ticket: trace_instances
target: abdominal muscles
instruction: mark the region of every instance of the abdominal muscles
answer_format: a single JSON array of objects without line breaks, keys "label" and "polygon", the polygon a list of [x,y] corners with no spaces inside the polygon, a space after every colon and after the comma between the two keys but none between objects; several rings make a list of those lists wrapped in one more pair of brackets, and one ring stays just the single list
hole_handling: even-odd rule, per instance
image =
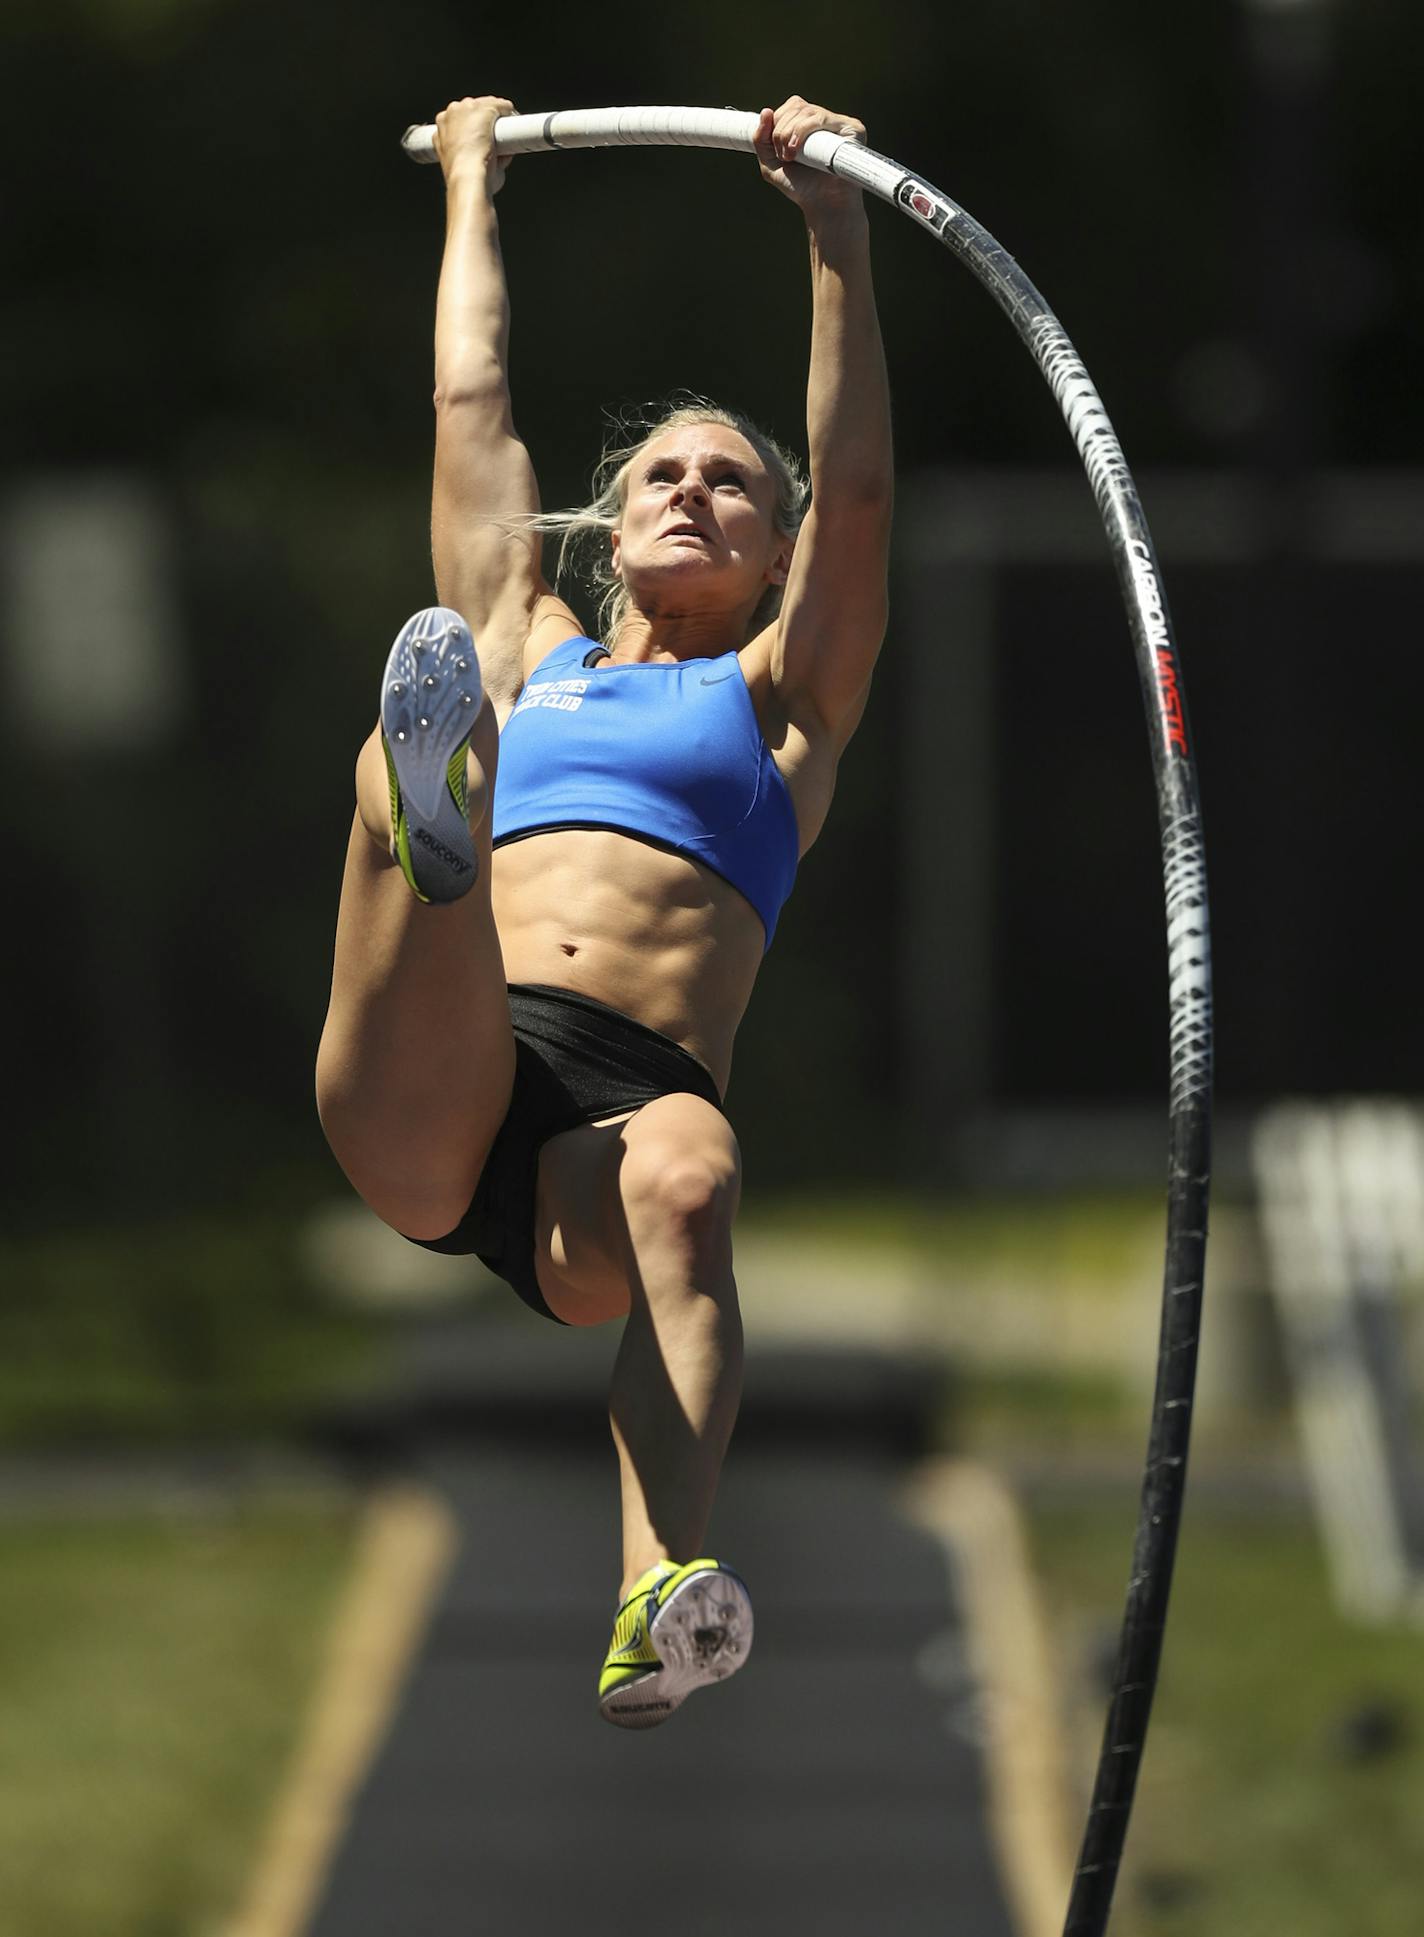
[{"label": "abdominal muscles", "polygon": [[710,1069],[720,1088],[726,1087],[735,1032],[747,1005],[765,947],[761,919],[743,895],[716,872],[629,835],[581,828],[535,835],[507,843],[494,852],[492,872],[493,905],[508,981],[565,987],[606,1003],[677,1041]]}]

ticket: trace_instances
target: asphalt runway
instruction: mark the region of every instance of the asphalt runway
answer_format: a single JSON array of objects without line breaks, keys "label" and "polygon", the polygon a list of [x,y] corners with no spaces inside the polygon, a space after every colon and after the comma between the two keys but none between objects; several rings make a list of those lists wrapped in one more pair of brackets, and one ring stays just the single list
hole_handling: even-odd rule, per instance
[{"label": "asphalt runway", "polygon": [[599,1718],[595,1692],[617,1592],[616,1466],[598,1401],[602,1349],[568,1337],[540,1339],[538,1356],[428,1346],[422,1398],[381,1428],[457,1516],[461,1542],[387,1735],[366,1777],[320,1893],[309,1937],[605,1936],[652,1924],[694,1937],[805,1932],[821,1937],[1015,1937],[984,1820],[985,1786],[970,1685],[946,1702],[944,1665],[965,1660],[962,1623],[943,1546],[909,1522],[899,1504],[926,1393],[912,1371],[872,1359],[797,1355],[755,1365],[708,1545],[749,1580],[757,1620],[752,1658],[733,1682],[700,1692],[657,1731],[621,1732]]}]

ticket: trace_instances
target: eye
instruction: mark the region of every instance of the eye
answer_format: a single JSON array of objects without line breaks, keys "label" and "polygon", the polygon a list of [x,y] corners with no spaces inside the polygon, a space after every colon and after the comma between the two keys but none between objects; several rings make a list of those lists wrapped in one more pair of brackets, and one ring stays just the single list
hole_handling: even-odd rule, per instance
[{"label": "eye", "polygon": [[740,491],[745,491],[745,481],[741,474],[734,472],[726,472],[718,480],[719,484],[731,484]]},{"label": "eye", "polygon": [[646,481],[651,482],[666,480],[672,478],[672,469],[667,463],[660,463],[650,468],[646,474]]}]

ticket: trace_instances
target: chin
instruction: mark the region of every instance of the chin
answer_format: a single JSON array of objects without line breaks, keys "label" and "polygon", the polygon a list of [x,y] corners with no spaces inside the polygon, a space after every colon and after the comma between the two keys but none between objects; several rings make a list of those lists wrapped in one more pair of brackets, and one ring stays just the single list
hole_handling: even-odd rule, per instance
[{"label": "chin", "polygon": [[674,585],[681,585],[690,579],[714,581],[720,576],[718,569],[708,558],[688,549],[673,559],[660,561],[659,565],[637,574],[630,580],[625,579],[634,602],[641,603],[644,597],[657,600],[661,589]]}]

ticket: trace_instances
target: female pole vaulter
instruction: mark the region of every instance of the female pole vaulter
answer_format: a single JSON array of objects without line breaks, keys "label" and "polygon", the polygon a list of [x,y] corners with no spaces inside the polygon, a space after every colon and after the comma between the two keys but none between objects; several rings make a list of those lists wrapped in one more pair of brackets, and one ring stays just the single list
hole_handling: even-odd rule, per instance
[{"label": "female pole vaulter", "polygon": [[[602,1715],[630,1729],[660,1724],[690,1692],[742,1666],[752,1639],[752,1605],[741,1578],[702,1549],[740,1394],[742,1329],[731,1258],[741,1159],[723,1104],[735,1036],[801,857],[821,833],[884,635],[893,471],[888,391],[860,189],[796,161],[800,143],[820,128],[864,138],[862,124],[794,97],[760,115],[756,151],[763,178],[798,206],[807,227],[813,300],[807,414],[810,492],[793,459],[744,417],[699,398],[666,411],[633,446],[604,455],[594,501],[574,513],[542,514],[529,454],[515,432],[507,379],[508,302],[494,202],[506,176],[492,134],[509,101],[490,97],[454,102],[436,119],[448,228],[436,310],[436,444],[432,525],[437,604],[401,629],[383,675],[380,724],[360,750],[328,1013],[316,1071],[321,1122],[339,1162],[366,1203],[398,1232],[436,1251],[477,1254],[537,1312],[569,1326],[624,1320],[609,1404],[621,1475],[623,1566],[620,1603],[598,1690]],[[743,266],[641,251],[637,270],[608,284],[631,333],[674,327],[682,304],[717,303],[729,328],[766,327],[754,276]],[[603,602],[596,641],[542,574],[542,537],[594,537]]]}]

